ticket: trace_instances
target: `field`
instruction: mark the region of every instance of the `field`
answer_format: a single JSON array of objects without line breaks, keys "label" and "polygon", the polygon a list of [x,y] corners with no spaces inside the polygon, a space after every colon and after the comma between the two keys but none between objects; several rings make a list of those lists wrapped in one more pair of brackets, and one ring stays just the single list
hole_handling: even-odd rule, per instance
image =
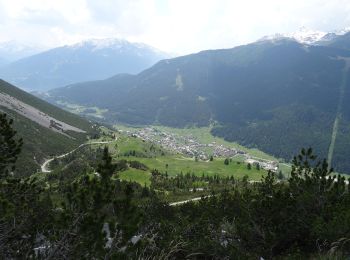
[{"label": "field", "polygon": [[129,181],[133,181],[139,183],[139,184],[149,186],[151,183],[150,179],[151,175],[151,173],[147,171],[147,172],[140,170],[131,168],[127,170],[122,172],[119,174],[119,178],[122,180]]},{"label": "field", "polygon": [[170,177],[181,173],[185,174],[188,173],[193,174],[199,176],[206,175],[211,176],[218,175],[222,177],[233,176],[236,178],[242,178],[246,175],[253,180],[260,180],[262,175],[267,171],[258,171],[255,169],[248,170],[246,164],[238,162],[232,162],[228,165],[224,165],[224,159],[220,158],[213,161],[195,161],[191,158],[184,157],[180,156],[162,156],[164,157],[150,158],[142,158],[132,157],[126,158],[130,160],[135,160],[139,161],[144,164],[150,169],[156,169],[162,172],[167,172]]},{"label": "field", "polygon": [[83,114],[84,116],[97,118],[99,119],[103,119],[104,113],[108,112],[108,110],[106,109],[101,109],[97,107],[87,107],[75,104],[71,104],[67,102],[57,101],[57,104],[61,106],[65,109],[75,114]]}]

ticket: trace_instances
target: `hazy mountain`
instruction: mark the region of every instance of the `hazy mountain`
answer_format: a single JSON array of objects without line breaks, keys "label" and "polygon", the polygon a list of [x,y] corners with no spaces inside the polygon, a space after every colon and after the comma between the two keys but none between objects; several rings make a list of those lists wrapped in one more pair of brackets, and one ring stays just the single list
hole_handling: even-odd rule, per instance
[{"label": "hazy mountain", "polygon": [[[275,155],[288,159],[302,147],[313,146],[322,156],[327,157],[334,125],[335,118],[342,114],[337,133],[333,164],[339,170],[350,171],[350,164],[347,158],[350,154],[347,148],[350,144],[350,104],[341,100],[350,100],[350,94],[346,80],[348,73],[344,73],[345,62],[350,56],[350,51],[324,46],[308,46],[286,39],[261,41],[255,43],[230,49],[205,51],[199,53],[162,61],[150,68],[135,76],[129,75],[119,75],[106,80],[76,84],[63,88],[53,90],[48,93],[50,101],[78,104],[89,107],[94,106],[106,109],[105,120],[113,123],[118,121],[134,124],[160,124],[178,127],[190,125],[207,125],[214,121],[218,124],[213,133],[248,146],[257,147]],[[340,97],[341,92],[345,95]]]},{"label": "hazy mountain", "polygon": [[0,58],[0,67],[5,65],[9,63],[8,60],[4,59],[5,58]]},{"label": "hazy mountain", "polygon": [[38,165],[43,162],[44,158],[47,158],[52,155],[69,151],[85,141],[88,135],[94,132],[93,124],[75,115],[60,109],[25,92],[11,85],[4,81],[0,80],[0,112],[6,112],[8,116],[14,120],[14,126],[18,133],[18,136],[23,138],[24,142],[23,150],[19,159],[17,170],[22,174],[31,174],[41,167]]},{"label": "hazy mountain", "polygon": [[45,50],[45,48],[44,47],[21,44],[20,44],[14,41],[10,41],[6,42],[0,42],[0,67],[2,67],[22,58],[36,54]]},{"label": "hazy mountain", "polygon": [[350,33],[346,33],[346,34],[336,37],[331,40],[327,42],[323,43],[324,45],[333,47],[338,48],[350,50]]},{"label": "hazy mountain", "polygon": [[147,45],[138,43],[131,43],[125,40],[113,39],[104,39],[100,40],[89,40],[77,44],[60,47],[29,57],[20,60],[10,64],[0,69],[0,77],[24,89],[34,91],[41,91],[77,82],[90,80],[103,79],[119,73],[137,73],[167,56],[163,53]]},{"label": "hazy mountain", "polygon": [[1,65],[1,60],[7,61],[5,62],[8,63],[36,54],[45,50],[45,47],[39,46],[30,45],[22,44],[19,43],[14,41],[10,41],[6,42],[1,42],[0,45],[0,63]]}]

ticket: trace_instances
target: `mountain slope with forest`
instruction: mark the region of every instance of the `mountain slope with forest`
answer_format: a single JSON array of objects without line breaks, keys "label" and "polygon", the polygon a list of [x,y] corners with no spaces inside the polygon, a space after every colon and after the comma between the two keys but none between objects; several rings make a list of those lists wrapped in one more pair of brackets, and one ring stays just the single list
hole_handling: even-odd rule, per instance
[{"label": "mountain slope with forest", "polygon": [[15,87],[4,81],[0,80],[0,112],[6,113],[9,118],[13,119],[19,137],[24,139],[23,151],[19,159],[17,169],[18,173],[25,175],[29,175],[40,169],[40,165],[44,159],[54,155],[69,151],[85,141],[89,135],[93,135],[96,131],[94,125],[90,122],[75,115],[60,109],[25,92]]},{"label": "mountain slope with forest", "polygon": [[[104,120],[111,123],[122,122],[132,124],[159,124],[176,127],[183,127],[191,125],[203,126],[215,123],[213,134],[224,137],[228,140],[235,141],[250,147],[257,147],[276,156],[288,159],[302,147],[314,147],[322,157],[327,157],[334,130],[335,119],[341,114],[341,119],[337,125],[332,165],[336,170],[350,172],[350,165],[346,158],[350,155],[346,148],[350,143],[350,107],[344,100],[350,99],[350,91],[347,79],[349,71],[345,70],[350,54],[348,50],[337,47],[334,39],[331,46],[313,46],[301,44],[289,39],[278,39],[258,42],[230,49],[204,51],[199,53],[162,61],[137,75],[118,75],[103,81],[81,83],[53,90],[48,93],[48,100],[62,104],[78,104],[84,106],[95,106],[105,109]],[[336,39],[342,39],[350,34],[346,34]]]}]

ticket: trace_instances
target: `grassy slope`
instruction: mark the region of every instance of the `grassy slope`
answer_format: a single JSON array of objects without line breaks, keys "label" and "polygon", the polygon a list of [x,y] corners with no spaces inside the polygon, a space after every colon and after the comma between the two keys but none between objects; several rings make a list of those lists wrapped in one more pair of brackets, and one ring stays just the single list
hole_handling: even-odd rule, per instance
[{"label": "grassy slope", "polygon": [[[174,156],[163,156],[155,158],[138,158],[130,157],[130,159],[134,159],[139,161],[145,164],[151,169],[157,169],[163,172],[167,172],[171,176],[175,176],[180,173],[192,173],[196,175],[201,176],[202,174],[212,176],[217,174],[223,177],[229,176],[233,176],[238,178],[242,178],[246,175],[252,179],[260,179],[263,173],[267,173],[264,171],[248,170],[246,165],[243,163],[238,164],[235,162],[233,162],[228,165],[224,165],[224,158],[218,158],[211,162],[201,161],[196,162],[191,158],[184,157],[176,155]],[[169,164],[167,169],[166,164]]]},{"label": "grassy slope", "polygon": [[127,181],[134,181],[143,185],[149,186],[151,183],[150,179],[151,175],[150,172],[146,172],[141,170],[135,169],[130,168],[130,169],[120,173],[120,179]]}]

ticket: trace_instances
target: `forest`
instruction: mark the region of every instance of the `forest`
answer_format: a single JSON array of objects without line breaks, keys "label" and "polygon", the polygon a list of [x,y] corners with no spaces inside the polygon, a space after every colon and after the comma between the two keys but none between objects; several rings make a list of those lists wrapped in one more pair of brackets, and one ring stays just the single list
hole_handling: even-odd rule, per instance
[{"label": "forest", "polygon": [[[58,174],[47,174],[41,179],[34,176],[25,177],[13,173],[24,142],[16,133],[12,121],[4,114],[0,114],[0,259],[7,259],[262,259],[347,259],[350,255],[350,192],[345,177],[338,175],[332,175],[326,160],[317,158],[311,148],[301,150],[300,154],[294,157],[290,178],[282,180],[270,172],[259,181],[249,182],[247,178],[239,179],[229,177],[182,174],[171,176],[154,169],[151,178],[151,185],[143,186],[135,182],[121,180],[116,177],[126,164],[141,169],[145,167],[141,162],[131,161],[113,162],[107,147],[85,156],[92,156],[96,163],[90,167],[75,166]],[[180,194],[189,190],[203,199],[175,205],[163,199],[164,193]],[[206,182],[206,193],[197,187]]]}]

